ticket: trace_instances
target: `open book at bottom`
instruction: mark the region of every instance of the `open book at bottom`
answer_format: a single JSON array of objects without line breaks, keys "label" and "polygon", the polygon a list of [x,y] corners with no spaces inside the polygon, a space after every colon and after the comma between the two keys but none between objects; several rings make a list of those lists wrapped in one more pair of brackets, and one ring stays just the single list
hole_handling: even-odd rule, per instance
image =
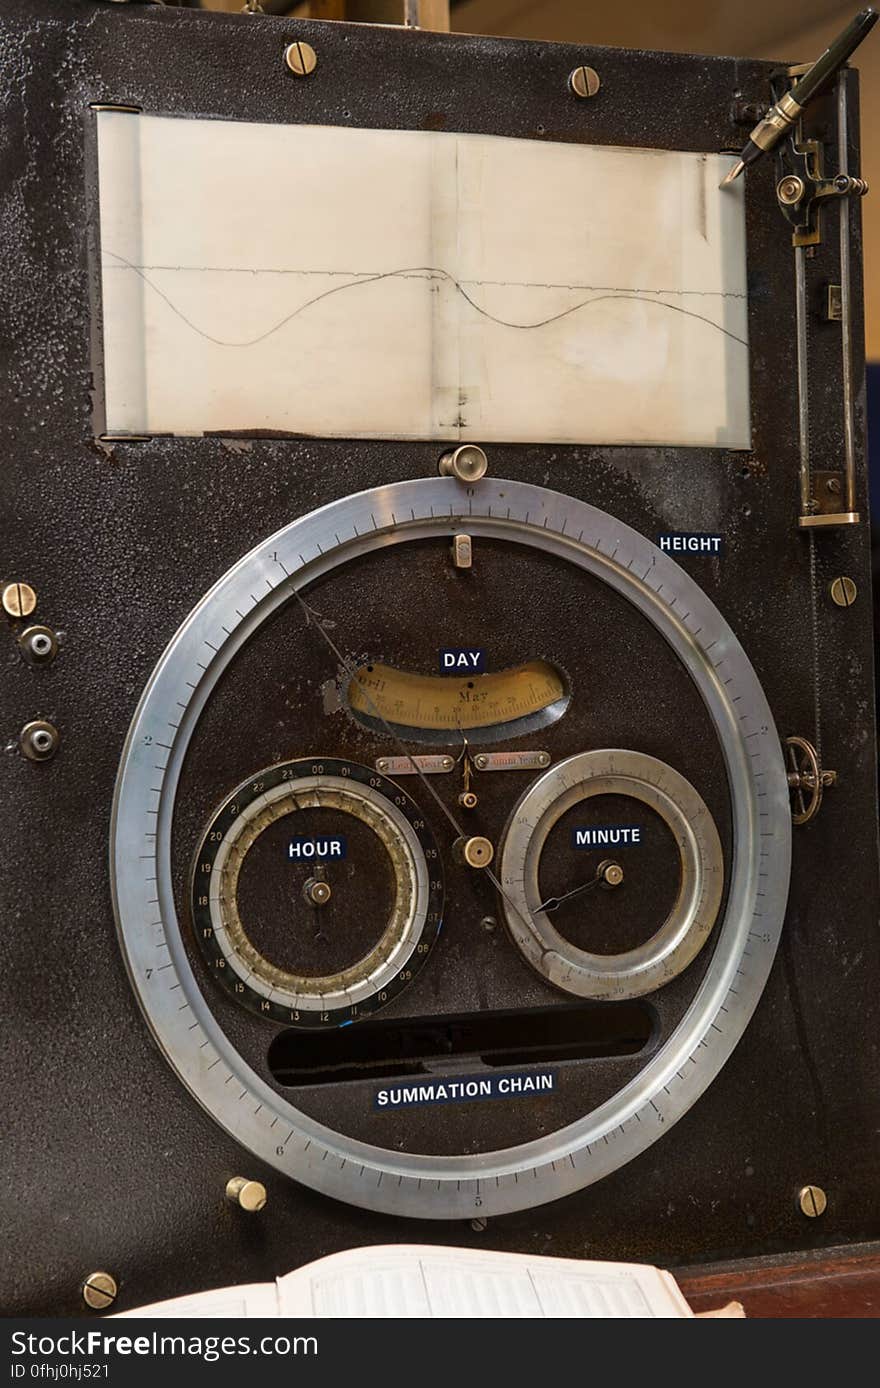
[{"label": "open book at bottom", "polygon": [[[675,1318],[694,1316],[671,1274],[647,1265],[586,1261],[446,1247],[393,1245],[361,1248],[332,1254],[277,1279],[274,1283],[253,1284],[198,1293],[127,1312],[123,1316],[159,1318]],[[738,1302],[708,1315],[743,1316]]]}]

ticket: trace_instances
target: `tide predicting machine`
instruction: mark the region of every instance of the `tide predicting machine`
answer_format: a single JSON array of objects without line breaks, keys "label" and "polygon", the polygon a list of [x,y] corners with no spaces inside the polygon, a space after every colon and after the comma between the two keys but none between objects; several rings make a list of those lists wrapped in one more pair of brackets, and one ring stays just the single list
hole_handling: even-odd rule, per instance
[{"label": "tide predicting machine", "polygon": [[753,123],[796,79],[786,64],[518,42],[86,0],[8,0],[0,20],[5,141],[0,210],[7,329],[3,346],[2,837],[7,1189],[1,1295],[6,1312],[77,1313],[92,1270],[113,1274],[117,1310],[207,1286],[260,1280],[355,1244],[421,1241],[676,1264],[851,1243],[880,1232],[876,768],[864,420],[856,73],[844,68],[766,156],[721,190]]}]

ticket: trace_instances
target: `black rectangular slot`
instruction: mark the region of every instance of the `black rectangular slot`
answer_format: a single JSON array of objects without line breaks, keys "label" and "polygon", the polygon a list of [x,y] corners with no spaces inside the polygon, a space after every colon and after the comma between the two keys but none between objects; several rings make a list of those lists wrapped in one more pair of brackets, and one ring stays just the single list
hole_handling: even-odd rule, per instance
[{"label": "black rectangular slot", "polygon": [[613,1004],[583,1004],[555,1008],[409,1019],[376,1019],[322,1032],[287,1029],[275,1036],[268,1051],[268,1067],[275,1081],[286,1086],[311,1085],[429,1073],[440,1061],[460,1060],[500,1069],[518,1065],[637,1055],[649,1045],[656,1027],[653,1009],[642,1001]]}]

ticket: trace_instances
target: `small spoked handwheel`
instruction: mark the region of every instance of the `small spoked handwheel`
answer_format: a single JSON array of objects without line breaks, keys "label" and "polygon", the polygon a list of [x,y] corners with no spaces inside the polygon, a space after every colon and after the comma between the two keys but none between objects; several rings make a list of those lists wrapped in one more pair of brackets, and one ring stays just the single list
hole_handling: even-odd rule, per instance
[{"label": "small spoked handwheel", "polygon": [[813,819],[821,807],[824,790],[836,782],[837,772],[822,770],[815,747],[807,740],[797,735],[786,738],[787,759],[789,764],[788,782],[792,797],[792,820],[795,825],[802,825]]}]

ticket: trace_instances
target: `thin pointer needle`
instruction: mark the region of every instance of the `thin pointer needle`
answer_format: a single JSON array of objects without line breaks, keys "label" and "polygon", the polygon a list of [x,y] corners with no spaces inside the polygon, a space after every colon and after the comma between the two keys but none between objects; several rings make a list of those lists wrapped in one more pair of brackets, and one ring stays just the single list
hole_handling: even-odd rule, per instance
[{"label": "thin pointer needle", "polygon": [[535,913],[541,912],[548,913],[556,910],[565,903],[587,892],[599,884],[603,879],[602,873],[598,873],[595,877],[573,889],[559,898],[551,897],[535,908]]},{"label": "thin pointer needle", "polygon": [[[419,767],[414,757],[388,723],[365,686],[361,686],[361,690],[371,707],[372,711],[400,752],[407,760],[425,788],[454,829],[458,838],[468,837],[465,831]],[[356,673],[351,662],[343,653],[326,630],[319,614],[307,604],[295,586],[291,585],[293,593],[305,615],[307,625],[313,625],[343,667],[349,680],[354,680]],[[504,900],[527,927],[531,929],[532,925],[506,891],[492,869],[488,867],[483,870]]]}]

